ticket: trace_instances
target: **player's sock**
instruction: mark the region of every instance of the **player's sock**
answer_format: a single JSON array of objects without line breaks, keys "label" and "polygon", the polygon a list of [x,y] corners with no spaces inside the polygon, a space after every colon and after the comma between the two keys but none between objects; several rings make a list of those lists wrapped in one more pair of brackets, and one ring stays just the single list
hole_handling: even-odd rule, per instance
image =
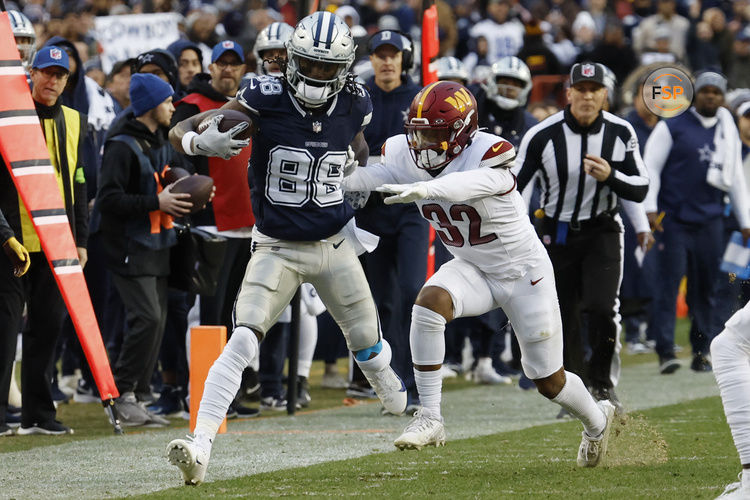
[{"label": "player's sock", "polygon": [[604,429],[606,425],[606,417],[586,388],[582,381],[576,374],[565,371],[566,383],[562,389],[552,401],[558,404],[581,421],[587,434],[592,437],[598,436]]},{"label": "player's sock", "polygon": [[214,363],[210,369],[206,380],[197,418],[195,433],[204,433],[212,440],[225,417],[229,405],[233,401],[242,381],[242,373],[256,355],[259,347],[257,338],[254,332],[246,327],[237,327],[233,332],[232,336],[219,357]]},{"label": "player's sock", "polygon": [[297,372],[299,376],[309,378],[310,371],[318,336],[317,321],[317,317],[309,313],[306,307],[300,307],[300,333],[299,346],[298,365]]},{"label": "player's sock", "polygon": [[742,464],[750,464],[750,366],[746,349],[750,348],[745,340],[730,330],[725,330],[711,342],[711,358],[713,366],[713,371],[719,387],[725,414]]},{"label": "player's sock", "polygon": [[[425,366],[441,365],[445,356],[445,340],[444,335],[446,320],[442,315],[422,306],[414,305],[412,311],[412,320],[410,330],[410,343],[413,364]],[[440,410],[442,383],[442,377],[439,370],[431,371],[421,371],[414,369],[415,381],[422,406],[430,409],[439,417]]]}]

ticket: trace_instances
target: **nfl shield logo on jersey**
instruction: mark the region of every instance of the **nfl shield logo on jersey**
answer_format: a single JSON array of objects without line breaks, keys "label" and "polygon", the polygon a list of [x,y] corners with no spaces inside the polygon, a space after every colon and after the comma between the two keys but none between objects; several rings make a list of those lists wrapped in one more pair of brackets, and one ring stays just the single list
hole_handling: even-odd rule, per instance
[{"label": "nfl shield logo on jersey", "polygon": [[322,123],[318,121],[316,121],[312,123],[312,128],[313,132],[318,133],[320,133],[322,130]]},{"label": "nfl shield logo on jersey", "polygon": [[595,74],[595,66],[591,64],[583,64],[581,70],[582,76],[589,78],[594,76]]}]

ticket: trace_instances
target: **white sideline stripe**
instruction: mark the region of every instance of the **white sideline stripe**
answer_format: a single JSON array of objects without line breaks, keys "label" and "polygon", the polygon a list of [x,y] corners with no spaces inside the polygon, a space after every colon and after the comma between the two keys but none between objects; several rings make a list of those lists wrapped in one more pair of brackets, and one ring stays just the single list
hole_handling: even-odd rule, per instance
[{"label": "white sideline stripe", "polygon": [[24,70],[22,66],[15,66],[11,67],[0,67],[0,76],[14,76],[21,75],[25,76]]},{"label": "white sideline stripe", "polygon": [[37,116],[20,116],[16,117],[0,118],[0,127],[22,125],[29,125],[40,124],[39,120]]},{"label": "white sideline stripe", "polygon": [[65,224],[69,223],[68,219],[66,215],[58,215],[56,216],[48,216],[34,217],[33,220],[36,225],[45,225],[65,223]]},{"label": "white sideline stripe", "polygon": [[57,275],[64,275],[78,273],[82,272],[82,269],[80,265],[75,265],[71,266],[63,266],[54,268]]},{"label": "white sideline stripe", "polygon": [[13,170],[13,175],[16,177],[31,175],[51,174],[55,173],[52,165],[44,165],[46,166],[41,166],[18,168]]}]

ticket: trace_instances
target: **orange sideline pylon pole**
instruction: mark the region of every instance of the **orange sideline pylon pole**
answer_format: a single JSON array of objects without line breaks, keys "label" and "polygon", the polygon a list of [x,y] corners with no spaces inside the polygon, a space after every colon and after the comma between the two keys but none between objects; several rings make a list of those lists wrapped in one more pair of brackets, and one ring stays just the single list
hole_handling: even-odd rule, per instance
[{"label": "orange sideline pylon pole", "polygon": [[[21,63],[7,13],[0,11],[0,131],[0,151],[21,199],[28,212],[69,313],[103,402],[110,402],[119,396],[112,374],[80,263],[54,169]],[[120,429],[109,412],[116,429]]]},{"label": "orange sideline pylon pole", "polygon": [[[191,328],[190,347],[189,389],[190,399],[190,431],[194,433],[198,411],[203,394],[204,386],[210,367],[222,352],[227,340],[226,326],[196,326]],[[219,428],[218,433],[226,433],[226,417]]]}]

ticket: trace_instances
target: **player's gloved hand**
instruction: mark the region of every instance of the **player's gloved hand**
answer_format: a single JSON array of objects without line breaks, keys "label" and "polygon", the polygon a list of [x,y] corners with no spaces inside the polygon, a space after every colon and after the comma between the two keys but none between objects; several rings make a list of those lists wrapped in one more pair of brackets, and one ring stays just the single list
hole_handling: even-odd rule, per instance
[{"label": "player's gloved hand", "polygon": [[355,158],[355,154],[353,149],[349,145],[347,152],[347,158],[346,162],[344,166],[344,177],[351,175],[354,171],[359,165],[358,161]]},{"label": "player's gloved hand", "polygon": [[428,188],[424,182],[416,182],[418,183],[404,184],[385,184],[377,188],[375,191],[387,193],[393,193],[394,195],[384,199],[384,204],[389,205],[399,203],[407,203],[426,198],[428,195]]},{"label": "player's gloved hand", "polygon": [[227,160],[236,155],[244,148],[249,145],[249,139],[234,139],[234,136],[240,133],[248,127],[248,123],[239,123],[226,132],[219,132],[218,125],[224,117],[220,114],[213,117],[209,120],[207,128],[201,133],[194,137],[192,146],[195,153],[205,156],[215,156]]},{"label": "player's gloved hand", "polygon": [[28,270],[30,266],[30,258],[28,250],[14,237],[10,237],[3,245],[3,249],[14,267],[14,275],[17,277],[23,276]]},{"label": "player's gloved hand", "polygon": [[370,191],[345,191],[343,196],[353,209],[357,210],[365,207],[370,195]]}]

